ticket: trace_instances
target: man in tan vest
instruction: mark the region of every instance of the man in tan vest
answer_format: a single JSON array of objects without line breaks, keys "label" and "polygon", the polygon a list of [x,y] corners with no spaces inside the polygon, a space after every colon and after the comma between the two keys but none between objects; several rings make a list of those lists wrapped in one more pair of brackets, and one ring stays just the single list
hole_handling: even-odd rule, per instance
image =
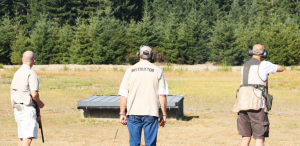
[{"label": "man in tan vest", "polygon": [[44,103],[40,100],[38,90],[39,92],[39,81],[36,73],[31,69],[36,60],[35,59],[35,54],[31,51],[26,51],[23,55],[22,60],[23,64],[14,75],[11,85],[11,102],[14,109],[14,113],[15,119],[17,123],[18,129],[18,137],[19,139],[18,146],[29,146],[31,143],[33,138],[37,138],[38,133],[37,122],[41,120],[41,116],[37,117],[36,113],[36,109],[34,108],[34,104],[32,100],[35,100],[40,109],[44,107]]},{"label": "man in tan vest", "polygon": [[268,53],[265,49],[264,45],[260,44],[255,44],[253,47],[253,54],[252,58],[248,62],[244,64],[241,70],[242,78],[241,86],[235,103],[233,111],[238,113],[237,127],[240,135],[242,136],[242,141],[241,146],[249,146],[252,134],[256,141],[256,146],[264,146],[265,137],[269,137],[269,128],[268,111],[266,107],[266,96],[268,93],[268,77],[269,73],[281,72],[285,71],[283,67],[279,65],[276,65],[268,61],[262,61],[262,59],[267,57],[267,53]]},{"label": "man in tan vest", "polygon": [[[165,79],[162,69],[161,69],[150,62],[150,60],[153,56],[152,47],[148,45],[142,45],[139,52],[137,53],[140,57],[140,61],[128,69],[126,71],[120,86],[119,95],[121,95],[120,104],[120,122],[125,125],[128,125],[129,135],[129,140],[130,146],[140,146],[142,128],[144,131],[145,145],[148,146],[156,146],[157,134],[158,128],[159,106],[159,102],[161,107],[162,112],[161,119],[164,121],[163,126],[166,121],[166,107],[167,103],[166,96],[169,92],[168,89],[168,85]],[[125,108],[127,104],[127,113],[125,113]]]}]

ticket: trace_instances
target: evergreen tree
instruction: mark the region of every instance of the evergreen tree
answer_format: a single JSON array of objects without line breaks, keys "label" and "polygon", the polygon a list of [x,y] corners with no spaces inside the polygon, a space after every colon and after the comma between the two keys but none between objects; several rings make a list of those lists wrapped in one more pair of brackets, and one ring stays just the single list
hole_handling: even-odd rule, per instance
[{"label": "evergreen tree", "polygon": [[113,7],[112,11],[114,12],[115,19],[116,18],[120,20],[123,20],[127,22],[128,22],[132,19],[136,20],[134,21],[139,21],[142,19],[143,13],[143,7],[145,2],[141,0],[113,0],[112,9]]},{"label": "evergreen tree", "polygon": [[9,64],[11,63],[9,56],[10,58],[10,53],[12,52],[11,47],[12,42],[15,40],[14,30],[14,26],[13,26],[12,22],[7,15],[2,19],[2,21],[0,23],[0,63]]},{"label": "evergreen tree", "polygon": [[[230,65],[241,65],[243,59],[248,59],[247,50],[257,43],[262,43],[273,52],[278,52],[286,57],[280,57],[276,54],[270,54],[269,60],[286,65],[292,65],[299,64],[298,49],[298,25],[300,21],[299,13],[300,3],[296,0],[268,0],[264,1],[252,0],[188,0],[182,1],[178,0],[172,1],[160,0],[53,0],[1,0],[0,5],[0,34],[0,62],[8,64],[13,63],[18,65],[21,54],[25,50],[32,50],[36,53],[42,53],[38,57],[37,63],[43,64],[54,63],[65,63],[96,64],[105,63],[120,64],[129,63],[133,64],[137,61],[136,52],[141,44],[150,44],[156,54],[155,60],[159,62],[167,62],[185,64],[194,64],[203,63],[209,60],[218,63],[226,62]],[[74,22],[78,16],[80,21]]]},{"label": "evergreen tree", "polygon": [[32,30],[34,27],[36,22],[38,22],[41,14],[44,14],[42,10],[41,11],[41,6],[39,0],[27,0],[28,3],[27,7],[28,7],[26,19],[26,24],[23,25],[29,30]]},{"label": "evergreen tree", "polygon": [[37,64],[49,64],[50,60],[52,57],[52,50],[54,46],[54,44],[52,36],[53,31],[53,27],[52,27],[54,23],[49,21],[44,17],[46,16],[41,16],[40,20],[36,23],[36,27],[33,30],[30,36],[32,40],[32,51],[35,53],[36,57]]},{"label": "evergreen tree", "polygon": [[[300,33],[299,26],[294,23],[294,24],[289,25],[281,23],[276,23],[278,24],[271,25],[268,29],[264,30],[267,32],[267,36],[264,44],[265,44],[266,48],[270,53],[268,56],[268,60],[269,60],[274,63],[279,64],[288,65],[286,66],[299,64],[300,54],[300,45],[299,47],[300,41]],[[288,34],[290,35],[285,35]]]},{"label": "evergreen tree", "polygon": [[13,1],[13,17],[19,21],[20,21],[20,24],[26,24],[27,22],[28,7],[28,3],[27,0],[19,0],[17,1]]},{"label": "evergreen tree", "polygon": [[69,51],[72,43],[73,38],[73,32],[70,26],[69,25],[64,25],[60,31],[60,44],[59,51],[55,54],[54,55],[57,60],[59,60],[59,63],[64,64],[70,63],[70,55]]},{"label": "evergreen tree", "polygon": [[25,30],[21,29],[18,33],[16,37],[16,40],[12,42],[11,48],[12,50],[10,58],[12,63],[15,64],[22,64],[21,58],[22,60],[22,55],[25,51],[30,50],[31,50],[31,42],[30,38],[26,36]]},{"label": "evergreen tree", "polygon": [[181,50],[184,50],[182,56],[184,56],[186,62],[183,63],[194,64],[202,63],[206,61],[207,61],[208,57],[207,56],[209,51],[206,45],[208,41],[209,31],[209,27],[206,20],[204,18],[204,14],[197,10],[197,5],[198,5],[195,1],[191,3],[190,4],[192,8],[186,17],[186,20],[181,23],[181,27],[183,31],[178,31],[181,32],[185,32],[183,33],[178,35],[180,40],[181,37],[184,36],[181,43],[179,42],[179,44],[186,44],[182,46]]},{"label": "evergreen tree", "polygon": [[224,63],[228,65],[240,65],[243,61],[243,57],[242,53],[243,53],[241,49],[237,47],[238,45],[236,41],[237,37],[234,32],[235,25],[225,20],[221,21],[217,21],[217,23],[215,27],[214,26],[214,30],[213,34],[210,39],[211,39],[209,46],[211,50],[210,60],[216,63]]},{"label": "evergreen tree", "polygon": [[78,10],[80,15],[83,20],[88,20],[90,17],[91,16],[95,15],[97,13],[101,15],[102,16],[104,16],[104,10],[107,5],[111,3],[110,1],[102,0],[81,0],[82,8],[81,6],[79,10]]},{"label": "evergreen tree", "polygon": [[13,17],[14,12],[13,7],[14,2],[11,0],[2,0],[0,3],[0,18],[6,16],[4,15],[9,15],[7,16]]},{"label": "evergreen tree", "polygon": [[179,20],[176,13],[176,7],[172,8],[168,15],[166,17],[166,22],[162,22],[158,21],[161,19],[157,18],[156,19],[156,25],[155,30],[156,33],[159,46],[157,48],[156,46],[157,52],[157,59],[162,62],[166,62],[165,61],[173,63],[177,63],[177,59],[179,58],[178,38],[178,30],[179,24],[178,22]]},{"label": "evergreen tree", "polygon": [[51,37],[53,44],[53,49],[51,50],[51,54],[49,62],[51,64],[56,64],[60,63],[61,58],[60,55],[62,48],[61,44],[62,44],[61,36],[60,32],[60,28],[57,23],[56,21],[54,24],[54,26],[52,26],[52,32]]},{"label": "evergreen tree", "polygon": [[216,0],[216,2],[219,6],[220,9],[224,12],[229,12],[231,10],[231,6],[233,2],[236,2],[236,0],[232,1],[234,0]]},{"label": "evergreen tree", "polygon": [[173,7],[170,1],[158,0],[154,0],[152,4],[153,11],[153,26],[155,26],[153,31],[157,37],[158,42],[153,51],[156,53],[155,58],[156,61],[161,62],[176,62],[176,59],[178,54],[172,55],[175,56],[174,59],[170,56],[174,53],[173,52],[172,50],[176,47],[175,43],[177,36],[176,30],[178,27],[176,16],[176,11]]},{"label": "evergreen tree", "polygon": [[136,64],[134,63],[138,62],[138,56],[136,54],[137,51],[139,50],[140,44],[137,43],[137,32],[136,25],[137,25],[133,19],[132,19],[128,25],[126,25],[126,29],[124,40],[124,45],[126,49],[125,61],[131,64]]},{"label": "evergreen tree", "polygon": [[205,19],[210,27],[212,28],[212,27],[215,23],[215,22],[221,18],[222,18],[220,10],[218,5],[216,1],[217,0],[205,0],[201,3],[200,8],[200,9],[204,15]]},{"label": "evergreen tree", "polygon": [[69,51],[70,53],[70,59],[71,63],[80,64],[89,64],[93,63],[92,58],[93,54],[93,50],[91,46],[92,37],[91,36],[89,32],[89,26],[84,23],[83,24],[79,17],[76,21],[77,21],[75,28],[74,26],[75,31],[74,40],[73,38],[72,44]]},{"label": "evergreen tree", "polygon": [[156,37],[154,31],[153,32],[154,28],[152,18],[150,11],[151,7],[150,3],[146,0],[143,1],[145,1],[144,10],[144,15],[141,21],[137,23],[137,36],[139,39],[138,38],[137,43],[142,45],[143,44],[148,44],[154,46],[155,46],[157,42],[156,41]]},{"label": "evergreen tree", "polygon": [[47,14],[48,18],[53,19],[61,26],[61,25],[66,24],[74,25],[75,24],[75,20],[78,15],[78,9],[80,9],[81,4],[80,0],[50,0],[52,1],[46,0],[41,0],[39,3],[41,12],[42,12],[45,14]]},{"label": "evergreen tree", "polygon": [[103,16],[105,15],[105,9],[107,9],[107,7],[111,7],[111,12],[114,16],[115,18],[119,20],[129,22],[132,18],[136,21],[140,21],[142,17],[143,7],[144,2],[141,0],[109,0],[111,1],[103,0],[81,0],[83,5],[83,8],[79,10],[80,15],[81,13],[82,18],[87,19],[91,17],[95,14],[98,13],[98,15]]},{"label": "evergreen tree", "polygon": [[237,41],[238,46],[243,52],[244,59],[250,59],[250,55],[249,57],[247,54],[248,49],[253,47],[254,44],[260,43],[264,44],[267,42],[265,41],[266,35],[266,31],[263,30],[265,29],[263,24],[264,22],[263,18],[259,17],[258,16],[255,20],[251,20],[250,19],[248,24],[245,24],[237,23],[237,26],[235,30],[235,34],[237,35],[236,43]]},{"label": "evergreen tree", "polygon": [[110,6],[106,8],[105,14],[106,16],[102,18],[96,17],[93,18],[91,24],[90,32],[93,39],[92,43],[93,53],[93,59],[92,59],[94,64],[104,63],[117,64],[124,63],[125,59],[126,48],[124,46],[124,41],[123,43],[124,35],[125,35],[124,28],[120,22],[119,20],[115,19],[111,12]]}]

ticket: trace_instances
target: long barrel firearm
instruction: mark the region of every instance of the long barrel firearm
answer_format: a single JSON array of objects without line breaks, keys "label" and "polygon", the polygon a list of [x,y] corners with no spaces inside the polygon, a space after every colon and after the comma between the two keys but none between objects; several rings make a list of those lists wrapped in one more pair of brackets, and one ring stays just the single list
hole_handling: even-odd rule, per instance
[{"label": "long barrel firearm", "polygon": [[[36,114],[38,118],[40,115],[40,109],[37,103],[34,99],[32,99],[34,104],[35,104]],[[39,126],[39,129],[41,129],[42,141],[44,144],[44,139],[42,125],[41,121],[38,122]]]}]

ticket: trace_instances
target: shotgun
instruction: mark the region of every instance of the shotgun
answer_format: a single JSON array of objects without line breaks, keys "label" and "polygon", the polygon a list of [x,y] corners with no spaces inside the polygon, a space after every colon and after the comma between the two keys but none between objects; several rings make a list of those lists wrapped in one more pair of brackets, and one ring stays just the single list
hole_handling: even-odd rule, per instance
[{"label": "shotgun", "polygon": [[[33,103],[36,105],[34,106],[36,110],[36,114],[38,118],[40,115],[40,108],[39,108],[37,103],[32,97]],[[39,126],[39,129],[41,129],[42,141],[44,144],[44,139],[42,125],[41,121],[38,122]]]}]

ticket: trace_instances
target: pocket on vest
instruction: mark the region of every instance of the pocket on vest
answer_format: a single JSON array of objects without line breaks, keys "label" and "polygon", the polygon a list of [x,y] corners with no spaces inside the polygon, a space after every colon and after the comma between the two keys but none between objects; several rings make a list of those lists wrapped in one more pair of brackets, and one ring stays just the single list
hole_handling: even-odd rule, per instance
[{"label": "pocket on vest", "polygon": [[254,87],[248,86],[246,87],[241,87],[239,90],[238,96],[235,103],[234,107],[233,112],[238,112],[244,110],[259,110],[261,107],[261,97],[258,97],[257,94],[259,94],[257,90],[254,89]]}]

